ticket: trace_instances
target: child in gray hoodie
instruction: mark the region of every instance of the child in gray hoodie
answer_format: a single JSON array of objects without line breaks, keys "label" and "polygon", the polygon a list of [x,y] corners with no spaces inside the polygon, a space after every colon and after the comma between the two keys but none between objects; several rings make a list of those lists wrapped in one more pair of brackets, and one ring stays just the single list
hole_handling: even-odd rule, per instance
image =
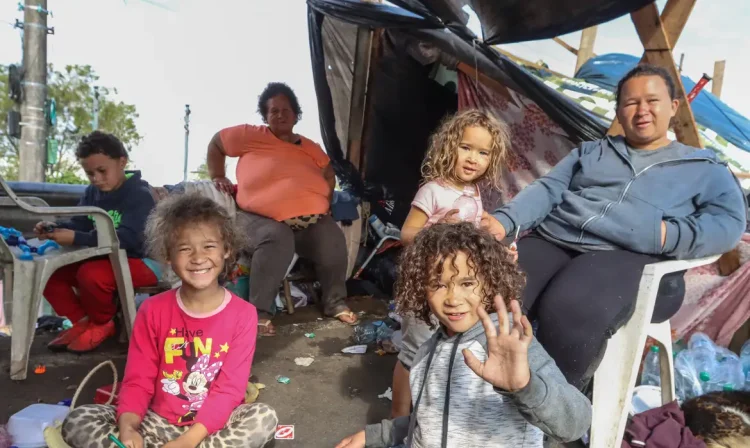
[{"label": "child in gray hoodie", "polygon": [[406,248],[400,263],[397,287],[398,309],[403,314],[410,314],[432,326],[430,315],[434,314],[440,323],[437,333],[420,348],[410,373],[410,386],[414,402],[411,415],[370,425],[364,430],[341,441],[336,448],[392,447],[403,444],[408,448],[458,447],[465,448],[506,447],[542,447],[544,433],[559,441],[578,440],[591,424],[591,404],[584,395],[568,383],[554,362],[533,336],[530,321],[522,315],[518,301],[525,283],[525,276],[518,270],[509,253],[494,237],[470,224],[438,224],[419,233],[414,244]]}]

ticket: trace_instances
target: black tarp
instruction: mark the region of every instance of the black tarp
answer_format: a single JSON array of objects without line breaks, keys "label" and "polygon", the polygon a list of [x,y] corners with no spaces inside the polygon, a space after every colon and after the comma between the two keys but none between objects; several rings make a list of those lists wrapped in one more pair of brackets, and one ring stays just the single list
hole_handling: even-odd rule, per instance
[{"label": "black tarp", "polygon": [[365,144],[366,152],[365,177],[368,181],[382,186],[391,193],[394,201],[394,219],[378,216],[400,226],[412,200],[418,189],[421,177],[420,168],[430,135],[443,117],[456,111],[458,102],[456,94],[430,78],[431,65],[422,65],[411,56],[399,33],[387,32],[381,42],[382,54],[378,62],[378,70],[374,72],[369,92],[369,118]]},{"label": "black tarp", "polygon": [[[322,138],[338,176],[354,194],[373,200],[393,197],[383,192],[383,184],[372,182],[365,184],[356,170],[345,158],[342,143],[337,136],[333,94],[327,78],[323,36],[324,15],[359,26],[377,27],[408,35],[434,46],[457,60],[478,68],[480,72],[515,90],[533,101],[567,132],[573,141],[580,141],[600,138],[606,131],[606,125],[591,113],[563,95],[547,86],[531,74],[483,43],[472,39],[473,34],[462,24],[454,24],[447,28],[441,28],[434,18],[424,18],[400,8],[384,5],[364,3],[357,0],[308,0],[308,21],[313,74],[318,104]],[[420,90],[427,78],[403,84],[403,91]],[[399,104],[403,107],[409,107],[405,98]],[[377,132],[392,132],[392,129],[381,129]],[[420,147],[418,153],[423,155],[424,147]],[[379,145],[378,151],[388,150]],[[368,155],[368,165],[372,162]]]},{"label": "black tarp", "polygon": [[491,45],[552,38],[606,22],[639,9],[653,2],[653,0],[391,0],[391,2],[413,12],[429,18],[431,22],[440,21],[447,25],[456,24],[466,24],[465,18],[461,15],[463,5],[469,3],[481,22],[485,42]]}]

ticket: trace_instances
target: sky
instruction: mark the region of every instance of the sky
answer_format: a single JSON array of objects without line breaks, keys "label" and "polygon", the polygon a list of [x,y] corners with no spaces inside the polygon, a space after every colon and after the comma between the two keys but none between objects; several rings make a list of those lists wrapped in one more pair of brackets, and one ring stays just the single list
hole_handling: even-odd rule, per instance
[{"label": "sky", "polygon": [[[48,26],[55,26],[55,34],[48,37],[48,61],[58,66],[69,64],[90,64],[100,76],[100,85],[118,88],[118,99],[136,106],[140,116],[136,123],[144,139],[131,153],[132,161],[150,183],[157,185],[177,183],[182,180],[184,141],[183,121],[185,104],[190,104],[189,170],[195,170],[205,159],[207,144],[215,132],[225,127],[243,123],[260,124],[261,120],[256,112],[258,96],[269,81],[287,82],[298,95],[303,111],[303,118],[294,130],[320,143],[320,133],[310,59],[307,25],[307,7],[303,0],[48,0],[48,7],[53,13]],[[750,117],[750,96],[744,80],[750,71],[750,60],[744,56],[750,45],[750,3],[743,0],[699,0],[675,50],[676,59],[685,52],[684,73],[694,79],[713,71],[714,60],[727,59],[727,65],[722,98],[741,113]],[[599,26],[595,53],[621,52],[640,55],[643,50],[628,16]],[[572,76],[576,58],[551,40],[503,46],[518,56],[534,61],[542,59],[558,72]],[[21,59],[21,34],[10,25],[23,14],[17,10],[18,0],[0,0],[0,64],[18,63]],[[581,33],[562,37],[577,48]],[[230,162],[227,175],[234,180],[234,165]]]}]

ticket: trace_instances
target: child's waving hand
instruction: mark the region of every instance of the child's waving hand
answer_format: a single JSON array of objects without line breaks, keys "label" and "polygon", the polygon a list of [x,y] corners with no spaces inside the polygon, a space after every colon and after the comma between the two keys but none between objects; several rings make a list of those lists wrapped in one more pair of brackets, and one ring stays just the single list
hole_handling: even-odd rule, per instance
[{"label": "child's waving hand", "polygon": [[528,361],[528,350],[533,337],[532,328],[527,316],[523,317],[518,300],[512,300],[510,306],[513,318],[513,326],[511,330],[507,310],[502,296],[496,295],[494,301],[499,323],[497,330],[487,313],[481,305],[477,309],[477,313],[482,321],[487,339],[487,358],[484,363],[480,362],[469,349],[463,349],[466,364],[479,376],[496,388],[511,392],[517,391],[525,387],[530,381],[530,369]]}]

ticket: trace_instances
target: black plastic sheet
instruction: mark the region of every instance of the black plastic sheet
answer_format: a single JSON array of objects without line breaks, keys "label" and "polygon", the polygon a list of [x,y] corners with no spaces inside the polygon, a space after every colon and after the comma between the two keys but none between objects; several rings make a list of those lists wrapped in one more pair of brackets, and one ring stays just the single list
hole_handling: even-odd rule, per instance
[{"label": "black plastic sheet", "polygon": [[[433,46],[446,54],[440,60],[453,59],[478,68],[480,72],[532,100],[566,131],[574,142],[597,139],[603,136],[607,128],[603,121],[565,96],[547,86],[533,75],[476,38],[468,28],[459,22],[446,23],[417,0],[399,0],[392,3],[409,8],[412,12],[396,7],[350,0],[308,0],[308,22],[313,74],[318,104],[322,138],[338,177],[348,191],[366,200],[399,199],[416,191],[419,175],[418,168],[426,148],[426,138],[442,116],[452,110],[440,102],[440,88],[424,74],[430,67],[422,67],[412,58],[383,65],[374,73],[373,90],[370,95],[372,119],[367,141],[367,183],[346,158],[342,146],[346,143],[337,134],[337,122],[347,121],[348,111],[335,111],[342,108],[344,90],[339,91],[346,82],[346,76],[340,75],[338,83],[326,73],[326,65],[332,58],[351,59],[344,50],[337,56],[324,52],[324,16],[354,25],[387,29],[390,39],[413,39]],[[396,138],[414,140],[408,145],[388,142]],[[371,192],[383,192],[382,196],[372,197]],[[339,123],[340,132],[346,123]],[[422,75],[408,77],[409,73]],[[401,118],[393,121],[394,114]],[[425,15],[416,15],[419,10]]]},{"label": "black plastic sheet", "polygon": [[468,3],[477,15],[481,23],[485,42],[491,45],[552,38],[606,22],[639,9],[653,2],[653,0],[465,0],[391,0],[391,2],[417,14],[427,17],[432,21],[440,21],[447,26],[457,24],[466,25],[466,20],[462,7]]}]

